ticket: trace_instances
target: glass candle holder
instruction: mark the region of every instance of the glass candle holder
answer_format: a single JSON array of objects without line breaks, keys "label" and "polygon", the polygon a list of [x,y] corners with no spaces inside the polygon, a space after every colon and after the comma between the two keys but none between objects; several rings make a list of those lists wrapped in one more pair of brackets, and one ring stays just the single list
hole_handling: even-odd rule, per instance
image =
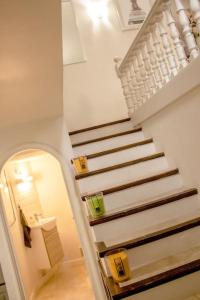
[{"label": "glass candle holder", "polygon": [[88,196],[85,197],[88,208],[90,213],[93,217],[97,217],[101,216],[105,214],[105,209],[104,202],[103,193],[99,193],[94,195]]},{"label": "glass candle holder", "polygon": [[89,171],[88,168],[87,157],[85,156],[81,156],[79,157],[78,157],[74,159],[73,158],[73,162],[74,168],[77,174],[81,174],[86,173]]},{"label": "glass candle holder", "polygon": [[106,254],[107,263],[110,271],[113,278],[116,283],[124,282],[130,279],[130,273],[131,275],[129,264],[127,250],[123,248],[121,248],[116,250],[110,251]]}]

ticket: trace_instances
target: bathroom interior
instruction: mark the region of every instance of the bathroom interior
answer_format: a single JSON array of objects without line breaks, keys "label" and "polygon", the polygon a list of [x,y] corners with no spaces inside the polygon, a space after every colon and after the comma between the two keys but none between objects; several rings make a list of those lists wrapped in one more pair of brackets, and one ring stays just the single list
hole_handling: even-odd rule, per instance
[{"label": "bathroom interior", "polygon": [[[10,235],[10,238],[25,299],[29,300],[54,299],[59,300],[69,299],[73,300],[78,299],[80,292],[85,300],[93,300],[92,290],[90,284],[81,249],[81,247],[74,220],[65,183],[60,165],[57,159],[49,153],[36,149],[31,149],[19,153],[14,156],[5,164],[1,174],[1,178],[0,189],[2,197],[2,206]],[[8,299],[5,294],[1,300]]]}]

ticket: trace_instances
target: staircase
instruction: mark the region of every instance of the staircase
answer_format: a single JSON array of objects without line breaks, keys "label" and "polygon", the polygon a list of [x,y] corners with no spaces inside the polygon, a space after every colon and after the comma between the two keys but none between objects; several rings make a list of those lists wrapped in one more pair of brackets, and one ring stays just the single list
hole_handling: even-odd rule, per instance
[{"label": "staircase", "polygon": [[[170,159],[166,157],[164,152],[155,145],[152,137],[145,136],[140,126],[134,128],[129,118],[77,131],[69,132],[75,156],[86,155],[88,160],[89,172],[75,176],[80,195],[80,199],[86,207],[85,196],[103,191],[106,213],[103,217],[94,218],[85,210],[96,248],[99,265],[108,299],[161,300],[195,300],[200,299],[197,295],[200,291],[200,205],[197,188],[189,186],[185,183],[178,169]],[[127,249],[132,272],[132,276],[129,281],[119,284],[114,283],[105,260],[106,252],[122,247]]]}]

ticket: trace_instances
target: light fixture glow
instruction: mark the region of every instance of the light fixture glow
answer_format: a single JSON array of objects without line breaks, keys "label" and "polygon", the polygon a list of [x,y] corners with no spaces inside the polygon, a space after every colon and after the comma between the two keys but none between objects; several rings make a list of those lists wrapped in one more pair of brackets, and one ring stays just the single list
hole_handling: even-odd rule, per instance
[{"label": "light fixture glow", "polygon": [[88,0],[85,4],[87,9],[87,12],[89,16],[93,21],[95,23],[102,20],[103,21],[107,21],[108,19],[108,12],[107,1],[105,0],[95,0],[97,1],[92,0]]}]

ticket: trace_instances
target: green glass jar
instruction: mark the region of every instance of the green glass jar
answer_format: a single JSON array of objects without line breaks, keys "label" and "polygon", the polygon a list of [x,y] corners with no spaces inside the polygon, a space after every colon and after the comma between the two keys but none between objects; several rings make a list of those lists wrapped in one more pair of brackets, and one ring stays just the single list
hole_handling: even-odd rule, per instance
[{"label": "green glass jar", "polygon": [[88,196],[85,197],[90,214],[94,217],[98,217],[104,215],[105,213],[105,209],[104,202],[103,193],[99,193],[94,195]]}]

